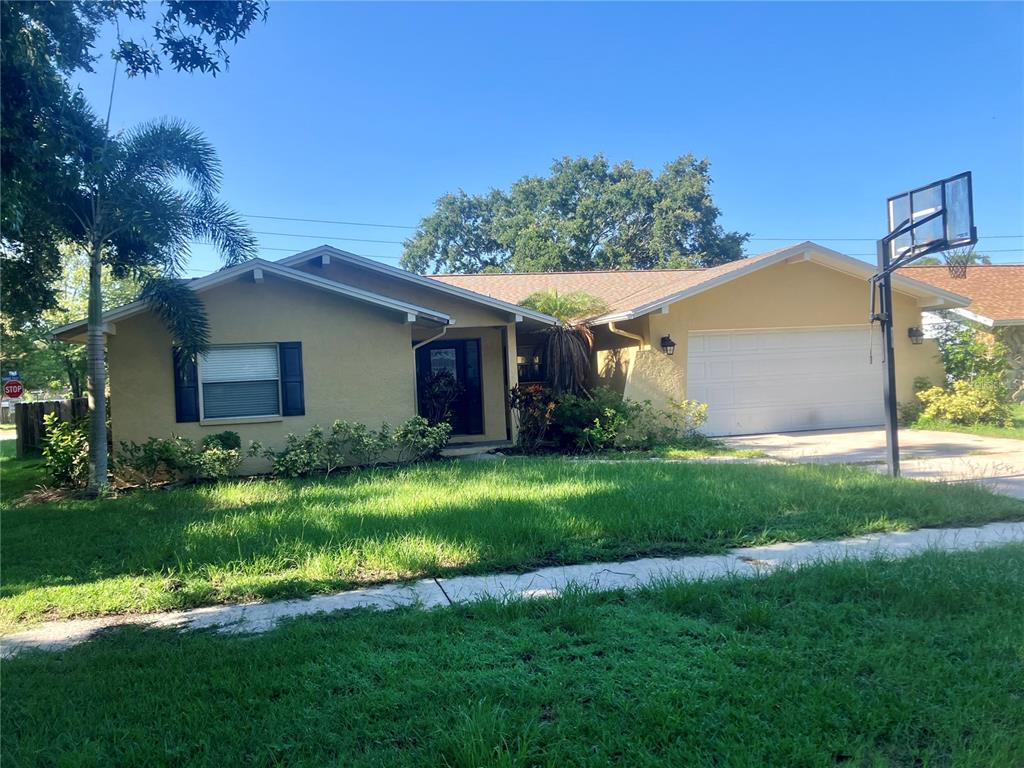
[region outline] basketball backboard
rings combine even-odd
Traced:
[[[889,235],[896,235],[891,241],[890,260],[917,258],[929,253],[973,245],[977,240],[973,214],[972,180],[970,172],[965,172],[889,198],[887,202]]]

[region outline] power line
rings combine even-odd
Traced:
[[[878,242],[879,238],[748,238],[748,240],[753,240],[761,242],[768,241],[783,243],[797,243],[805,240],[818,241],[825,243],[874,243]],[[1024,238],[1024,234],[983,234],[977,240],[1019,240]]]
[[[253,230],[254,234],[273,236],[278,236],[297,237],[306,239],[327,240],[333,240],[355,242],[393,244],[404,244],[404,241],[372,239],[343,237],[322,235],[314,235],[294,233],[273,232],[265,231]]]
[[[263,215],[241,214],[248,218],[312,223],[335,224],[340,225],[384,228],[403,229],[410,229],[414,230],[419,227],[415,226],[351,221],[299,218],[293,217],[273,216]]]

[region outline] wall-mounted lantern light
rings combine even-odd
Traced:
[[[923,343],[924,337],[924,333],[922,329],[918,327],[910,327],[908,330],[908,335],[913,345],[919,345]]]
[[[670,356],[674,355],[676,344],[671,338],[669,334],[661,338],[660,344],[661,348],[666,355]]]

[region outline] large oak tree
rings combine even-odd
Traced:
[[[712,266],[741,258],[747,234],[724,231],[718,221],[720,212],[711,199],[710,162],[685,155],[667,163],[658,175],[627,162],[611,165],[601,154],[590,158],[564,158],[553,163],[549,176],[521,178],[507,190],[493,190],[484,195],[447,194],[438,200],[435,212],[422,221],[415,235],[406,242],[401,265],[417,272],[548,271]]]

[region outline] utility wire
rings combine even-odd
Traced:
[[[302,222],[309,223],[318,223],[385,228],[402,229],[418,229],[416,226],[375,223],[351,221],[335,220],[316,219],[276,216],[245,214],[241,214],[247,218]]]
[[[274,232],[253,230],[254,234],[273,236],[278,236],[295,237],[307,239],[326,240],[333,240],[370,243],[399,244],[404,244],[404,241],[373,239],[343,237],[324,235],[315,235],[295,233]]]

